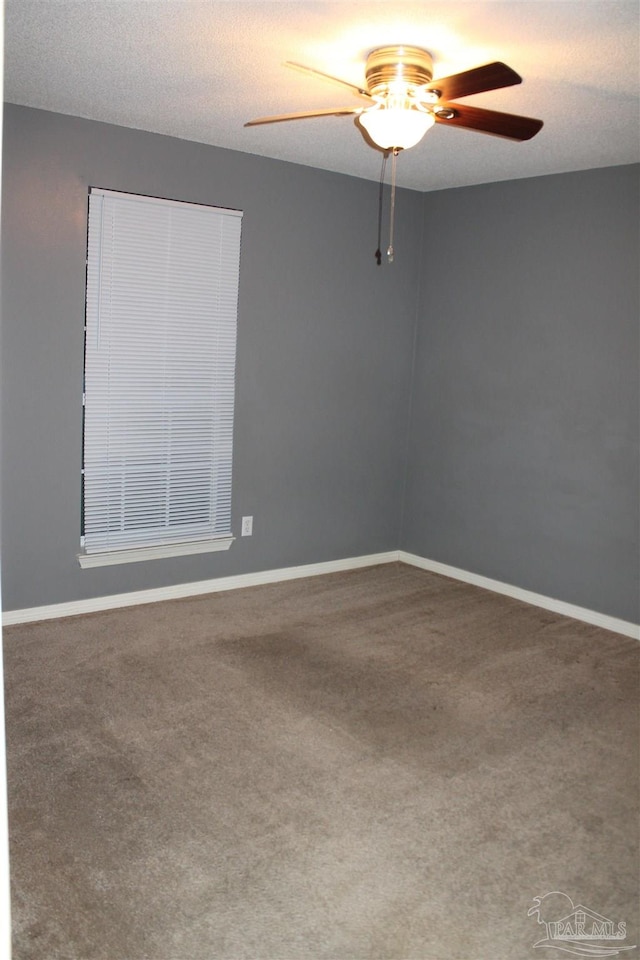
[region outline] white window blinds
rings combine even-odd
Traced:
[[[237,308],[241,226],[241,212],[92,189],[89,200],[85,367],[83,507],[83,548],[87,554],[229,537],[231,518],[231,484]]]

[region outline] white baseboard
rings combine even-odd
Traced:
[[[529,604],[636,639],[640,640],[640,625],[603,614],[598,612],[539,594],[435,561],[430,560],[402,551],[398,551],[398,561],[432,572],[514,598]]]
[[[519,600],[532,605],[636,639],[640,639],[640,625],[602,614],[595,611],[542,595],[445,564],[402,551],[390,551],[382,553],[300,566],[263,571],[140,591],[4,612],[1,620],[5,626],[38,621],[193,596],[326,574],[394,562],[401,562]]]
[[[4,612],[1,620],[4,626],[71,616],[117,608],[181,598],[246,587],[290,580],[398,561],[398,551],[383,553],[299,566],[219,578],[140,591]]]

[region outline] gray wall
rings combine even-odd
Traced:
[[[638,406],[638,168],[634,165],[432,193],[424,195],[424,244],[402,545],[407,551],[627,620],[638,622]]]
[[[370,182],[85,120],[6,105],[3,180],[2,495],[3,602],[8,610],[397,549],[415,309],[422,199],[418,193],[400,192],[395,265],[386,269],[375,266],[377,185]],[[254,537],[238,539],[228,552],[84,570],[77,565],[80,525],[81,408],[87,192],[90,185],[243,209],[244,213],[240,287],[233,511],[236,534],[243,514],[254,515]]]
[[[8,610],[403,548],[408,551],[627,620],[638,620],[638,167],[621,167],[424,194],[400,190],[394,267],[375,267],[377,183],[74,118],[6,105],[4,144],[2,392],[2,508],[3,602]],[[236,533],[243,513],[255,517],[254,537],[238,539],[229,552],[86,570],[79,569],[82,343],[87,186],[93,185],[244,209],[240,291],[233,514]]]

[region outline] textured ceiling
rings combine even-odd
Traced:
[[[637,0],[528,0],[424,3],[358,2],[205,2],[185,0],[5,0],[5,96],[8,101],[323,168],[375,180],[380,174],[380,154],[367,145],[351,117],[330,117],[245,129],[242,123],[256,116],[360,103],[346,89],[283,67],[284,60],[295,60],[360,85],[364,79],[364,61],[371,48],[396,42],[423,46],[434,55],[436,77],[502,59],[525,79],[521,85],[468,98],[465,103],[544,119],[544,129],[531,141],[518,143],[464,130],[435,126],[419,145],[399,156],[398,183],[422,191],[639,161],[639,6]]]

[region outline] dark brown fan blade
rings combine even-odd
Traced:
[[[516,72],[502,62],[494,62],[444,78],[435,79],[427,86],[427,90],[436,90],[440,92],[442,100],[448,101],[487,91],[501,88],[521,83],[522,79]]]
[[[286,60],[285,65],[289,67],[300,71],[341,85],[350,89],[355,93],[365,98],[370,101],[372,100],[371,96],[366,89],[357,86],[349,82],[298,63]]]
[[[365,107],[350,107],[348,108],[330,108],[319,110],[299,112],[259,118],[245,123],[244,126],[248,127],[256,125],[266,124],[324,116],[358,114],[362,113]]]
[[[453,103],[449,104],[440,104],[433,110],[437,122],[449,126],[457,126],[519,141],[524,141],[532,138],[543,127],[543,121],[536,119]]]

